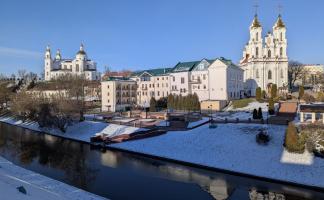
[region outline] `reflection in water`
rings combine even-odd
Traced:
[[[107,151],[103,153],[98,151],[94,151],[87,145],[47,135],[33,133],[27,130],[3,124],[0,124],[0,154],[10,160],[17,164],[48,176],[97,194],[113,199],[215,199],[219,200],[232,199],[249,199],[253,200],[274,199],[324,199],[324,195],[321,193],[294,187],[271,183],[209,171],[151,159],[140,156],[114,151]]]

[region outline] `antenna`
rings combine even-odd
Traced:
[[[257,15],[259,6],[258,0],[255,0],[253,7],[255,8],[255,15]]]
[[[278,0],[278,12],[280,16],[282,13],[282,9],[283,7],[280,0]]]

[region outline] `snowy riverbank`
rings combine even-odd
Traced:
[[[110,124],[102,122],[86,121],[74,124],[72,126],[68,126],[67,131],[64,133],[57,129],[39,128],[38,123],[34,122],[23,122],[14,118],[10,116],[6,116],[4,117],[0,117],[0,122],[2,122],[14,125],[32,130],[37,131],[45,132],[49,134],[84,142],[90,142],[90,137],[91,137],[97,134],[107,134],[110,136],[114,136],[133,133],[139,131],[145,130],[147,129],[140,128],[121,125]]]
[[[168,132],[167,134],[156,137],[140,140],[114,144],[112,146],[118,148],[142,153],[177,160],[201,165],[211,167],[262,177],[301,184],[319,187],[324,187],[324,159],[314,157],[313,154],[306,152],[303,154],[295,154],[287,152],[283,147],[284,134],[286,127],[284,126],[269,125],[268,131],[271,135],[272,139],[267,146],[258,145],[255,141],[255,136],[260,128],[267,128],[267,125],[245,124],[221,124],[215,129],[210,129],[205,125],[189,131]]]
[[[0,156],[0,192],[1,196],[0,199],[21,200],[55,200],[59,199],[74,200],[85,200],[106,199],[96,195],[55,180],[49,178],[44,176],[22,168],[13,164]],[[26,191],[26,195],[18,191],[17,187],[21,187],[22,185]]]

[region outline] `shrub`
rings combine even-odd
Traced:
[[[304,87],[303,86],[299,86],[299,98],[302,98],[304,95]]]
[[[156,112],[156,107],[157,103],[154,97],[153,96],[150,100],[150,109],[149,107],[150,111],[151,112]]]
[[[277,85],[275,84],[273,84],[271,88],[271,98],[276,98],[277,94]]]
[[[253,119],[258,119],[258,113],[256,109],[254,109],[253,112]]]
[[[287,151],[295,153],[303,153],[305,149],[305,139],[303,136],[299,137],[297,130],[294,124],[294,123],[290,122],[286,131],[285,142],[284,144],[287,150]]]
[[[259,144],[264,144],[264,145],[268,143],[270,140],[270,136],[266,133],[261,130],[256,136],[256,142]]]
[[[302,99],[305,100],[306,103],[311,103],[316,101],[315,97],[307,93],[304,94]]]
[[[272,98],[270,98],[268,107],[268,111],[270,115],[273,115],[275,113],[274,106],[274,102]]]
[[[261,100],[261,88],[259,87],[257,88],[256,89],[256,100],[259,101]]]
[[[261,95],[263,99],[265,99],[267,95],[266,96],[266,91],[264,89],[262,92],[262,95]]]
[[[261,107],[259,107],[257,115],[258,117],[258,119],[263,119],[262,111]]]

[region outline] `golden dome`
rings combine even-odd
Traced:
[[[253,20],[252,25],[251,27],[256,28],[261,27],[261,25],[258,19],[257,15],[255,15]]]
[[[278,18],[275,24],[275,27],[278,28],[285,28],[285,25],[282,19],[280,13],[278,17]]]

